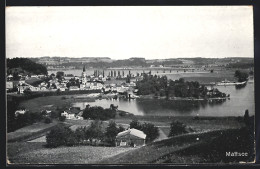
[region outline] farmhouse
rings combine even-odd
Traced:
[[[116,137],[116,146],[141,146],[145,145],[146,133],[145,135],[142,131],[132,128],[130,129],[129,129],[125,131],[118,133]]]
[[[68,110],[66,110],[60,114],[62,115],[60,116],[65,116],[67,120],[68,119],[82,119],[81,116],[78,115],[80,111],[81,110],[77,107],[72,107]]]

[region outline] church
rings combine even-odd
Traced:
[[[86,73],[85,65],[84,65],[82,74],[81,79],[81,83],[82,87],[85,87],[87,82]]]

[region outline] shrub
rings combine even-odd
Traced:
[[[171,124],[170,130],[169,137],[185,133],[187,133],[186,126],[186,125],[178,121],[173,121]]]
[[[50,116],[50,117],[54,119],[59,117],[60,115],[61,114],[56,111],[51,111]]]
[[[59,119],[60,121],[64,122],[66,118],[65,116],[60,116]]]
[[[47,116],[44,120],[44,123],[48,124],[52,122],[52,119],[48,117]]]

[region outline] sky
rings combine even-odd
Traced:
[[[6,7],[6,58],[23,57],[40,57],[44,56],[77,57],[109,57],[112,59],[127,59],[131,57],[143,57],[147,59],[186,58],[199,57],[214,58],[237,57],[253,57],[253,10],[252,6],[167,6],[90,6],[86,7]]]

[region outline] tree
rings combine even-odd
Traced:
[[[75,138],[78,144],[80,144],[85,143],[83,142],[89,138],[88,135],[88,131],[86,127],[86,126],[82,127],[78,127],[75,131]]]
[[[156,137],[157,139],[159,135],[159,131],[158,126],[157,128],[154,124],[150,123],[144,123],[142,126],[142,131],[146,134],[146,138],[147,142],[150,142],[156,139]]]
[[[106,131],[105,136],[106,136],[108,141],[111,145],[115,145],[115,139],[119,131],[119,129],[117,127],[116,123],[114,121],[110,121],[107,128],[106,127]]]
[[[118,129],[118,133],[126,130],[125,129],[125,128],[120,125],[119,125]]]
[[[73,136],[73,131],[68,127],[62,126],[58,126],[56,127],[49,132],[46,136],[46,142],[48,147],[57,147],[59,146],[71,144],[70,141],[71,141],[70,138],[72,134]]]
[[[178,121],[174,121],[171,123],[169,137],[170,137],[181,134],[186,133],[187,133],[186,128],[186,126],[182,123]]]
[[[89,138],[92,144],[93,139],[97,139],[101,140],[103,138],[104,134],[104,132],[102,130],[102,121],[96,120],[92,122],[91,125],[87,131],[88,138]]]
[[[234,78],[235,76],[238,80],[238,82],[240,82],[247,81],[247,80],[249,76],[250,75],[246,72],[243,72],[239,70],[236,70],[235,73]]]
[[[132,122],[130,124],[130,128],[132,128],[140,130],[142,129],[142,126],[137,119],[136,119],[132,120]]]

